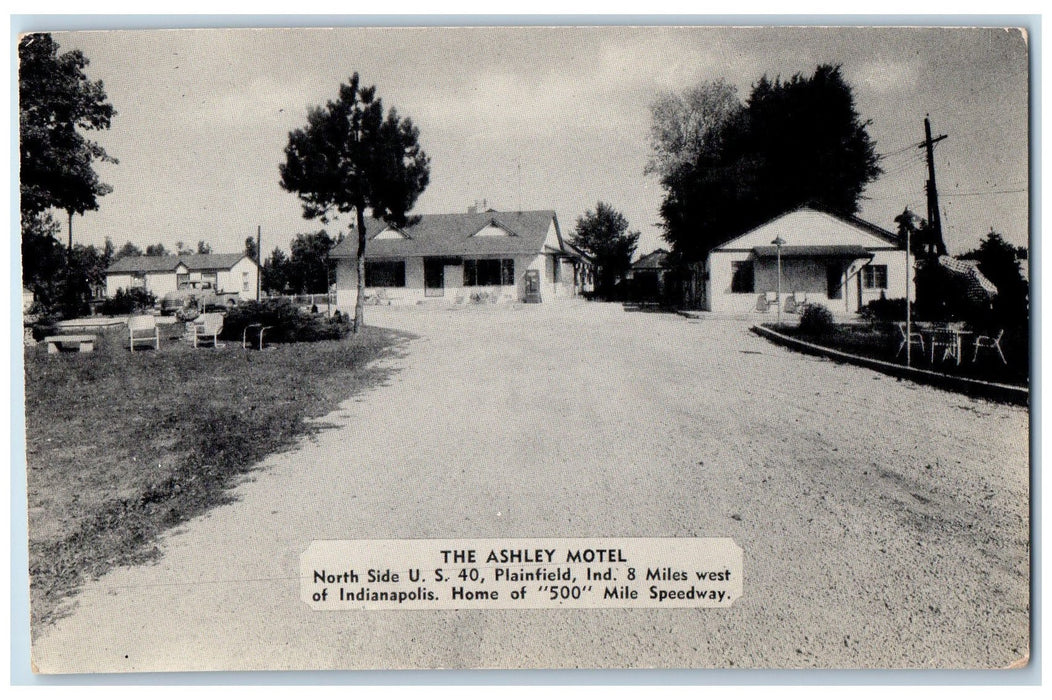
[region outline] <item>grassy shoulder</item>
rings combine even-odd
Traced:
[[[26,440],[32,628],[56,619],[86,576],[97,576],[117,565],[156,557],[155,539],[161,532],[230,499],[229,488],[265,456],[291,446],[295,439],[314,430],[307,419],[327,414],[343,400],[384,380],[388,373],[372,361],[395,353],[404,335],[370,327],[343,340],[278,345],[263,351],[242,350],[239,343],[226,343],[223,348],[195,348],[174,340],[162,341],[161,350],[128,351],[125,329],[100,333],[95,353],[48,356],[43,345],[25,350]]]

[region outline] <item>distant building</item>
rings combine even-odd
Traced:
[[[703,308],[717,312],[744,313],[771,309],[777,295],[779,246],[773,244],[778,238],[785,242],[780,247],[782,304],[792,295],[794,301],[822,304],[835,314],[852,314],[880,296],[905,298],[907,256],[894,233],[854,217],[844,218],[804,207],[780,216],[712,250],[705,264]]]
[[[629,287],[628,292],[632,299],[638,301],[658,301],[664,298],[667,292],[667,284],[669,271],[667,264],[669,254],[667,250],[660,248],[643,256],[631,265],[625,276]]]
[[[366,219],[365,286],[366,300],[400,304],[444,299],[451,302],[483,298],[493,301],[544,301],[573,297],[591,289],[593,272],[591,260],[562,236],[554,210],[516,212],[478,211],[471,209],[467,213],[424,215],[414,224],[401,228]],[[336,304],[347,311],[355,305],[357,290],[357,236],[352,234],[331,250],[330,257],[336,260]]]
[[[130,256],[119,259],[106,270],[106,297],[113,297],[119,289],[129,290],[135,288],[140,288],[150,292],[159,298],[193,282],[211,282],[214,289],[227,293],[238,293],[242,300],[255,300],[259,269],[258,264],[244,253],[228,254],[205,254],[150,256]]]

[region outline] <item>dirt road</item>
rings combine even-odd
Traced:
[[[157,564],[116,570],[82,590],[74,613],[40,636],[32,652],[44,672],[195,670],[480,667],[674,667],[999,668],[1021,660],[1028,654],[1028,415],[1022,408],[989,403],[783,350],[752,335],[744,322],[697,320],[583,302],[506,308],[367,309],[367,322],[415,332],[390,383],[348,401],[327,420],[335,425],[293,451],[271,457],[237,492],[239,499],[167,536]],[[730,536],[745,551],[745,595],[729,609],[313,612],[299,600],[298,557],[314,539],[503,537]]]

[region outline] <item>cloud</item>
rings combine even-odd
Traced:
[[[919,79],[918,65],[891,59],[881,59],[875,61],[865,62],[853,71],[850,79],[856,90],[864,90],[868,92],[883,95],[915,88]]]

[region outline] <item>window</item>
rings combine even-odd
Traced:
[[[887,265],[867,265],[862,269],[863,277],[863,289],[887,289]]]
[[[178,272],[176,276],[177,282],[177,289],[183,289],[188,288],[189,284],[189,274],[178,274]]]
[[[250,287],[249,272],[245,271],[246,272],[242,272],[242,292],[250,292]]]
[[[510,286],[515,284],[514,259],[484,259],[472,260],[464,260],[464,286]]]
[[[752,293],[754,290],[754,274],[752,261],[747,260],[732,262],[732,272],[731,291],[735,293]]]
[[[365,263],[365,287],[405,287],[405,261],[367,261]]]
[[[133,273],[131,277],[130,288],[137,288],[146,289],[146,278],[145,273]]]

